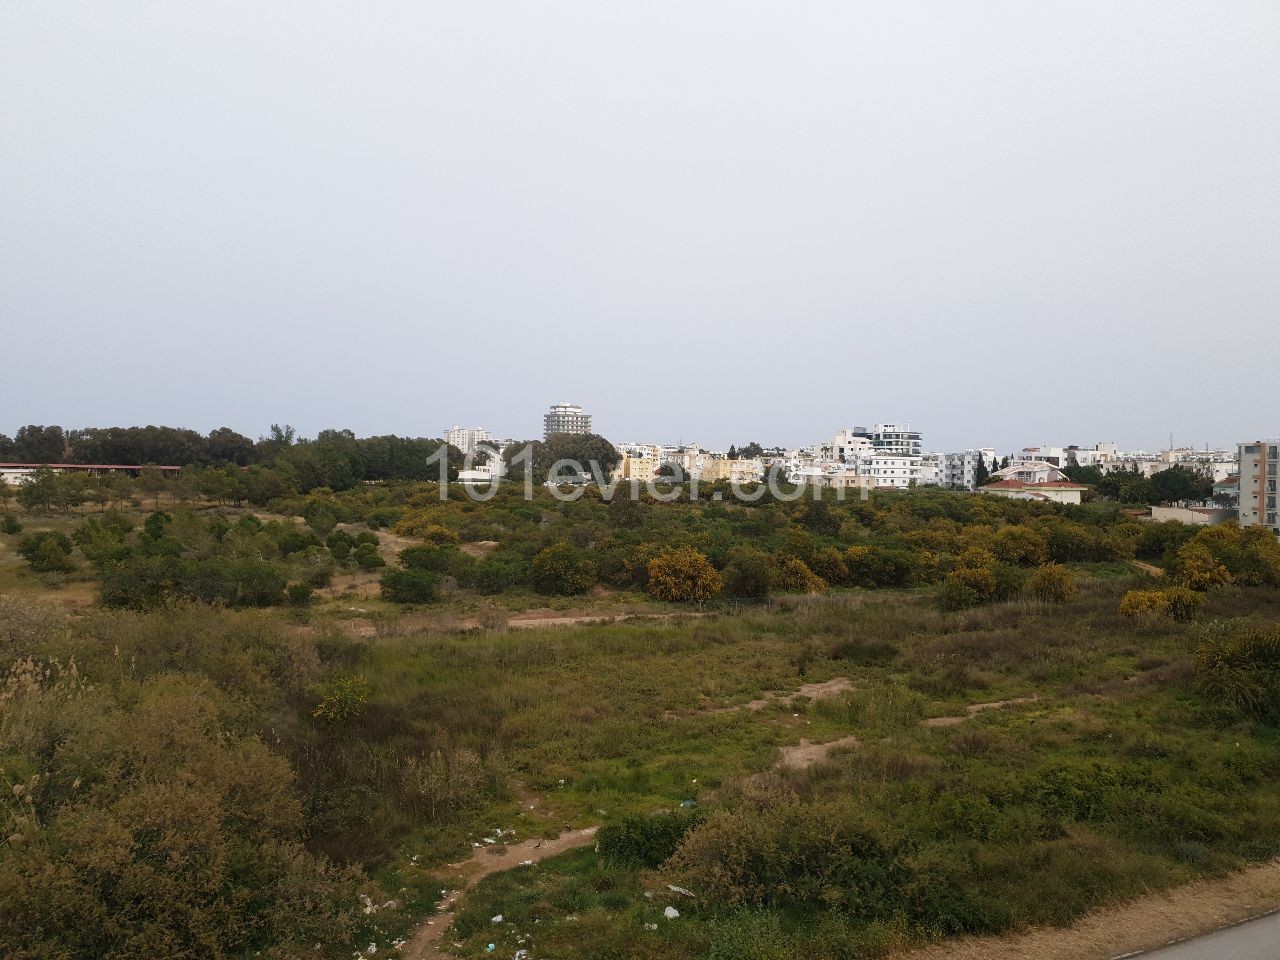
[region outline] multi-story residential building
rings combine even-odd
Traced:
[[[940,453],[926,453],[921,456],[919,485],[943,486],[944,462],[945,455]]]
[[[972,491],[978,489],[977,474],[979,459],[990,471],[995,460],[995,448],[977,448],[955,453],[942,454],[942,474],[939,482],[943,486],[951,488],[960,488]]]
[[[472,453],[478,446],[493,446],[494,438],[490,432],[480,427],[465,428],[454,425],[445,432],[445,439],[448,444],[460,450],[465,454]]]
[[[1240,526],[1265,525],[1280,535],[1280,511],[1277,506],[1278,491],[1277,487],[1280,477],[1280,440],[1273,438],[1239,444],[1239,460],[1238,512]]]
[[[663,463],[663,449],[660,445],[652,444],[628,443],[617,447],[622,456],[616,476],[623,480],[648,483],[656,479],[658,467]]]
[[[991,475],[1002,480],[1009,480],[1024,484],[1041,484],[1049,482],[1062,482],[1068,479],[1063,470],[1046,461],[1023,459],[1015,459],[1008,466],[996,471]]]
[[[873,454],[876,448],[872,440],[865,434],[859,434],[847,428],[839,431],[833,439],[815,448],[814,453],[818,456],[841,463],[853,462],[857,458]]]
[[[544,440],[548,439],[555,434],[582,434],[591,432],[591,417],[583,412],[582,407],[577,404],[565,402],[554,404],[548,413],[544,415]]]
[[[857,472],[862,475],[871,477],[876,487],[906,489],[920,482],[921,456],[905,456],[883,455],[878,453],[872,457],[860,458],[856,464]]]
[[[703,458],[697,475],[700,480],[710,482],[725,480],[740,483],[759,482],[763,476],[763,463],[759,458],[737,459],[731,460],[725,457],[707,455]]]
[[[921,432],[911,430],[908,423],[884,423],[875,425],[871,431],[863,427],[856,427],[850,432],[853,437],[865,438],[871,442],[877,452],[881,454],[895,456],[920,457],[923,451]]]

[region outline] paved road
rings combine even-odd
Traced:
[[[1167,947],[1136,955],[1135,960],[1280,960],[1280,912],[1263,918]]]

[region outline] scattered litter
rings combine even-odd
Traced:
[[[491,918],[491,922],[496,923],[501,923],[504,918],[502,914],[498,914]]]
[[[644,891],[644,898],[652,900],[654,895],[651,891]]]
[[[681,802],[680,806],[683,808],[690,808],[696,805],[696,801],[692,799],[686,799]]]
[[[558,785],[560,786],[564,786],[566,781],[563,778],[558,781]]]
[[[531,859],[527,859],[527,860],[522,861],[522,865],[529,866],[527,865],[531,865],[535,862]]]
[[[648,922],[644,924],[644,929],[652,931],[656,931],[658,927],[657,923]]]
[[[486,952],[492,953],[495,949],[496,944],[492,943],[488,943],[486,947]]]
[[[680,916],[679,912],[675,907],[667,906],[664,910],[664,917],[669,920],[677,918]]]
[[[514,960],[527,960],[531,955],[529,951],[525,949],[518,949],[514,956]]]
[[[667,889],[671,892],[692,898],[696,896],[693,893],[687,889],[673,884],[668,884]]]

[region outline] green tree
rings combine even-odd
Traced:
[[[383,598],[394,603],[411,604],[435,602],[438,598],[439,577],[436,572],[418,567],[392,568],[383,573],[380,583]]]
[[[974,469],[975,486],[981,486],[985,484],[989,478],[991,473],[986,464],[982,455],[978,453]]]
[[[563,540],[539,552],[531,563],[530,579],[535,589],[545,594],[560,595],[575,595],[585,593],[597,582],[596,564],[584,552]]]

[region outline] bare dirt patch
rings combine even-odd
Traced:
[[[488,540],[465,543],[459,545],[459,550],[465,554],[477,559],[482,559],[494,551],[499,545],[498,541]]]
[[[453,955],[442,947],[446,932],[454,920],[456,906],[462,894],[484,877],[520,866],[538,862],[567,851],[592,844],[597,827],[567,831],[552,839],[540,840],[533,839],[503,847],[489,847],[478,851],[465,861],[453,868],[456,872],[448,893],[435,914],[417,929],[402,955],[409,960],[449,960]]]
[[[860,740],[855,736],[851,735],[836,740],[820,743],[812,742],[806,739],[801,739],[798,744],[781,748],[776,766],[780,768],[803,770],[815,765],[827,759],[831,753],[841,748],[858,746]]]
[[[931,718],[921,721],[921,726],[932,727],[942,727],[958,725],[976,714],[989,710],[1000,709],[1010,706],[1019,705],[1038,701],[1040,697],[1025,697],[967,705],[965,715],[955,716],[947,716]]]
[[[893,954],[891,960],[1105,960],[1166,945],[1173,940],[1203,934],[1280,907],[1280,859],[1220,879],[1198,882],[1164,893],[1151,895],[1091,913],[1069,928],[1035,928],[997,937],[967,938],[915,951]]]
[[[743,710],[760,711],[772,705],[791,706],[799,697],[814,700],[830,699],[852,690],[853,686],[852,679],[845,677],[838,677],[825,681],[805,684],[794,691],[767,691],[762,697],[743,704],[723,706],[704,706],[691,711],[680,712],[668,711],[666,715],[668,719],[697,714],[715,715],[737,712]]]
[[[1159,578],[1165,576],[1165,571],[1159,567],[1142,561],[1134,560],[1127,561],[1132,567],[1150,575]]]

